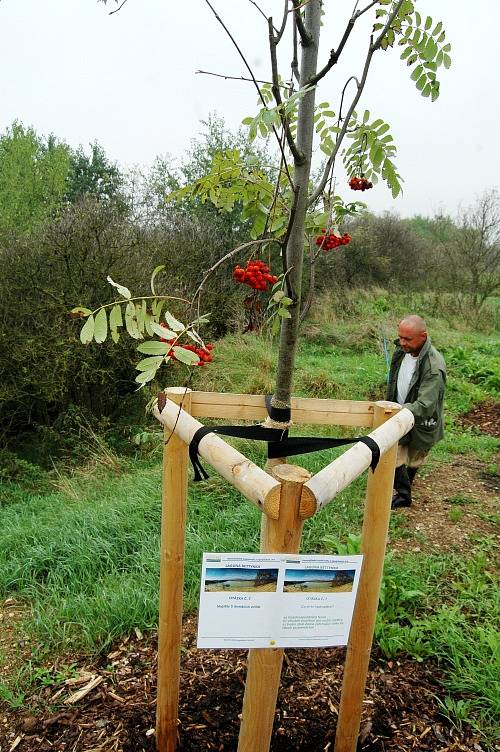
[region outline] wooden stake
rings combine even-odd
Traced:
[[[238,752],[268,752],[270,745],[283,657],[284,649],[250,649],[248,657],[248,667],[243,704],[242,719],[239,737]],[[299,513],[302,485],[311,476],[305,469],[296,466],[284,464],[273,468],[273,474],[281,483],[281,495],[279,507],[279,518],[275,520],[263,515],[261,535],[261,552],[266,553],[295,553],[299,552],[303,523]]]
[[[364,557],[348,644],[345,665],[334,752],[356,752],[366,680],[377,611],[388,531],[397,449],[397,442],[380,460],[375,472],[369,474],[362,534],[361,549]],[[395,404],[379,402],[375,404],[374,426],[379,426],[393,416],[399,408]]]
[[[157,701],[156,742],[158,752],[175,752],[177,737],[180,673],[180,653],[182,633],[182,614],[187,496],[188,446],[169,429],[165,427],[164,436],[162,510],[160,566],[160,596],[158,642],[158,678]],[[168,389],[168,398],[178,404],[182,403],[183,410],[189,412],[191,399],[190,390],[180,387]]]

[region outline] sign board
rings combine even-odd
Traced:
[[[337,646],[347,644],[363,556],[346,556],[273,554],[203,553],[197,645],[202,648],[248,648]]]

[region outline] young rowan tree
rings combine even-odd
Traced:
[[[301,313],[303,267],[305,250],[311,257],[340,244],[338,227],[343,217],[356,213],[361,208],[358,201],[345,202],[334,190],[334,173],[337,161],[341,158],[349,176],[350,189],[363,191],[382,179],[395,197],[401,192],[401,180],[394,163],[396,148],[387,123],[380,117],[373,118],[369,111],[357,111],[376,54],[398,48],[419,93],[433,101],[439,96],[438,69],[450,66],[450,48],[441,23],[417,11],[418,0],[368,0],[362,5],[358,0],[343,31],[325,59],[319,62],[323,14],[336,12],[320,0],[285,0],[280,20],[270,17],[252,0],[257,12],[263,17],[263,33],[267,34],[269,49],[269,81],[258,82],[236,40],[210,1],[204,0],[231,39],[246,69],[245,78],[253,82],[260,102],[258,114],[243,121],[249,127],[249,138],[275,136],[279,151],[279,165],[274,179],[236,149],[217,154],[205,175],[171,194],[169,201],[184,201],[191,197],[211,202],[220,211],[231,211],[237,201],[241,203],[243,216],[252,219],[252,241],[228,252],[204,274],[204,278],[223,263],[237,256],[251,258],[265,251],[281,258],[282,276],[274,287],[271,300],[273,317],[281,324],[276,383],[272,404],[276,407],[290,406]],[[355,33],[363,33],[358,20],[366,14],[373,15],[373,24],[366,40],[366,52],[357,72],[338,84],[338,99],[333,105],[321,100],[318,93],[324,80],[333,81],[335,67]],[[138,381],[143,384],[153,379],[159,366],[172,356],[155,343],[142,343],[138,350],[155,356],[149,364],[142,362]],[[148,321],[144,307],[134,314],[134,303],[130,297],[117,302],[126,304],[130,321],[139,320],[139,328],[160,335],[158,315],[152,310],[153,321]],[[98,313],[98,335],[93,334],[92,312],[78,309],[87,319],[83,341],[102,340],[105,325],[102,307]],[[285,43],[290,43],[289,55],[291,76],[283,76],[278,69],[278,48]],[[312,160],[315,138],[325,157],[317,180],[312,180]],[[193,337],[198,336],[190,326],[179,329],[170,330],[176,344],[186,330]],[[121,9],[127,0],[115,0],[119,6],[113,12]],[[129,332],[137,337],[137,327],[134,322]],[[196,291],[195,296],[202,290],[203,282]]]

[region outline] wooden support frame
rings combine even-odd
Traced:
[[[180,663],[188,446],[200,424],[194,416],[247,420],[264,419],[267,415],[264,396],[192,392],[181,387],[167,390],[167,403],[160,413],[157,403],[152,411],[165,428],[165,435],[169,440],[164,454],[160,612],[158,672],[157,747],[160,752],[175,752],[177,735]],[[375,429],[370,435],[380,447],[381,459],[375,472],[369,474],[362,538],[363,563],[348,649],[337,731],[335,752],[355,752],[363,697],[379,594],[388,528],[397,443],[413,426],[413,414],[395,403],[308,399],[292,399],[293,422],[321,425],[364,426]],[[303,521],[322,508],[371,464],[371,451],[362,443],[358,443],[310,479],[306,471],[294,465],[279,465],[273,468],[275,478],[254,464],[215,434],[206,434],[199,443],[199,454],[262,512],[261,551],[298,553]],[[267,752],[269,748],[283,654],[282,650],[256,649],[249,651],[249,666],[238,752]],[[264,685],[265,709],[261,704]]]

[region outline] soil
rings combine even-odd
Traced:
[[[144,752],[155,749],[156,633],[142,635],[138,629],[132,636],[114,645],[106,655],[90,659],[85,656],[60,656],[55,664],[48,665],[33,694],[25,699],[22,708],[12,709],[12,703],[0,702],[0,752]],[[437,697],[444,695],[440,684],[441,668],[433,661],[418,662],[407,659],[388,661],[374,651],[370,664],[358,748],[372,752],[485,752],[500,746],[490,747],[468,726],[457,727],[441,713]],[[424,468],[414,481],[414,505],[398,512],[397,532],[389,543],[389,549],[418,551],[456,549],[469,552],[478,537],[499,538],[495,504],[498,497],[500,477],[476,459],[460,457],[454,463],[426,472]],[[178,752],[236,751],[245,676],[246,651],[200,650],[196,648],[196,621],[192,617],[185,620],[182,652]],[[345,649],[286,650],[271,746],[272,752],[333,752]],[[22,606],[11,599],[0,605],[0,652],[5,673],[21,659],[28,660],[32,651],[15,626],[22,623]],[[486,403],[463,416],[464,425],[474,425],[483,431],[499,433],[499,403]]]
[[[478,430],[482,433],[490,434],[498,438],[500,437],[500,402],[496,402],[492,400],[488,400],[475,406],[469,411],[461,416],[460,423],[465,426],[474,428]]]

